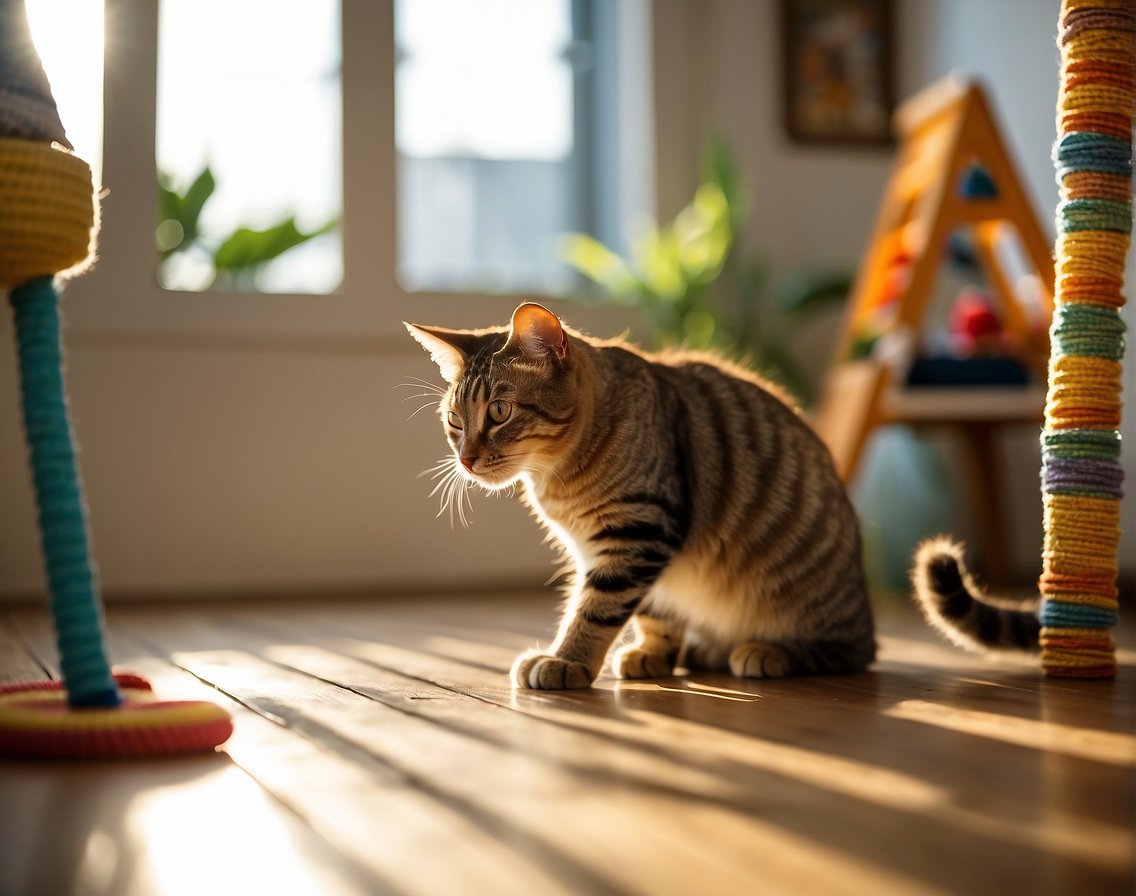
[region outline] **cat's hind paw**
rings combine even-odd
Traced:
[[[670,677],[673,673],[673,662],[667,655],[650,652],[634,645],[630,645],[617,651],[613,658],[612,666],[615,676],[622,679],[649,679]]]
[[[593,677],[586,664],[535,651],[521,654],[514,663],[511,672],[511,680],[514,687],[547,690],[580,689],[590,687]]]
[[[742,678],[781,678],[794,673],[792,657],[786,649],[778,644],[766,642],[748,642],[735,646],[729,655],[729,667],[733,675]]]

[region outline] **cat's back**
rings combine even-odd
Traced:
[[[618,422],[625,438],[612,440],[623,451],[634,441],[643,452],[649,444],[653,454],[661,441],[677,454],[678,468],[690,485],[691,497],[719,508],[738,506],[750,511],[758,501],[773,499],[779,503],[800,498],[812,503],[846,504],[845,496],[829,452],[786,391],[749,369],[707,353],[679,351],[649,353],[620,341],[588,340],[599,361],[597,368],[606,398],[603,414]]]
[[[780,532],[792,535],[798,527],[815,529],[824,516],[854,528],[854,515],[828,451],[785,392],[756,374],[712,356],[695,353],[667,353],[655,356],[641,355],[657,387],[662,413],[689,484],[690,509],[694,532],[707,533],[714,541],[765,540]]]
[[[681,422],[696,441],[693,446],[697,451],[718,454],[731,466],[767,463],[786,451],[801,453],[812,463],[831,467],[827,450],[801,414],[794,398],[777,385],[754,372],[727,361],[702,353],[667,353],[649,359],[653,375],[671,396]]]

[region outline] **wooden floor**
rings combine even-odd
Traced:
[[[1126,635],[1120,676],[1114,684],[1045,680],[1031,664],[977,659],[935,641],[905,609],[881,613],[882,657],[872,671],[854,676],[758,682],[703,675],[646,683],[620,683],[605,677],[589,692],[513,692],[505,674],[515,652],[546,638],[556,616],[548,598],[518,597],[109,607],[109,644],[116,663],[149,677],[161,698],[208,697],[232,710],[236,733],[219,753],[191,758],[109,763],[0,762],[0,894],[6,896],[221,894],[706,894],[1131,894],[1134,890],[1136,656]],[[54,648],[46,616],[36,608],[0,609],[0,679],[55,674]]]

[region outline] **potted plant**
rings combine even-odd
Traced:
[[[565,235],[561,248],[567,262],[599,287],[601,299],[639,308],[649,322],[655,347],[679,345],[694,349],[713,349],[758,369],[790,390],[807,406],[815,396],[815,387],[789,349],[794,331],[813,312],[845,298],[852,284],[847,271],[793,271],[771,284],[769,265],[759,253],[746,253],[739,243],[748,211],[744,188],[730,150],[721,138],[712,138],[705,153],[702,179],[690,203],[666,226],[648,222],[631,242],[629,257],[625,259],[593,237],[579,232]]]

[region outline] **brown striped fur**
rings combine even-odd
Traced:
[[[928,622],[954,643],[969,650],[984,651],[1039,651],[1038,600],[1012,601],[988,595],[974,582],[965,565],[962,546],[944,536],[926,540],[917,551],[912,575],[916,600]]]
[[[408,330],[433,357],[449,384],[438,407],[453,454],[446,467],[451,498],[461,499],[456,476],[492,490],[521,482],[526,502],[573,562],[574,578],[557,635],[550,647],[519,656],[511,675],[516,686],[550,689],[589,686],[624,625],[633,620],[636,637],[613,656],[613,672],[624,678],[667,677],[678,664],[754,678],[863,670],[875,658],[874,626],[862,573],[859,525],[825,446],[777,389],[751,372],[711,356],[679,352],[649,355],[619,340],[599,341],[564,327],[551,312],[531,302],[516,309],[509,327],[467,332],[407,324]]]

